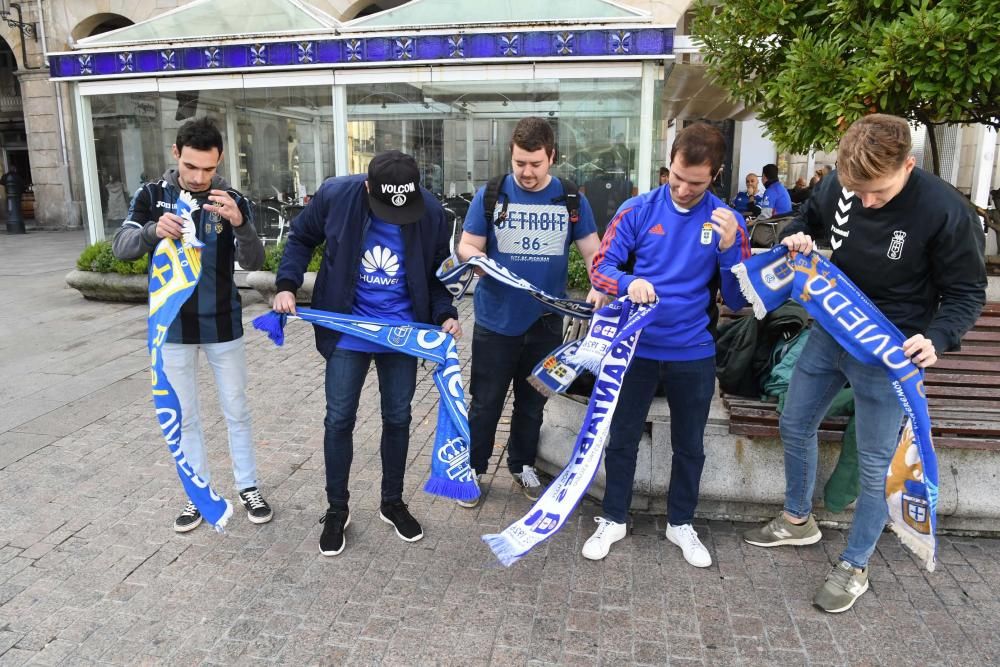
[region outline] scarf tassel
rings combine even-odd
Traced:
[[[282,346],[284,342],[284,334],[283,330],[287,320],[287,316],[273,311],[268,312],[255,318],[252,322],[253,327],[267,334],[271,341],[278,346]]]
[[[461,501],[470,501],[479,497],[481,493],[478,486],[436,476],[430,476],[423,487],[425,492]]]

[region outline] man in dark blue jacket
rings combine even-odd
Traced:
[[[313,292],[312,307],[372,319],[402,320],[437,324],[457,338],[462,334],[451,295],[435,276],[435,270],[449,255],[450,232],[441,206],[430,192],[420,187],[420,171],[412,156],[390,150],[374,157],[367,174],[328,179],[293,223],[278,273],[274,311],[295,313],[295,291],[299,288],[314,248],[325,242],[325,252]],[[316,346],[326,360],[326,408],[324,444],[328,509],[321,521],[325,525],[320,539],[320,553],[330,556],[339,555],[345,546],[344,531],[350,522],[348,480],[353,454],[353,435],[360,395],[373,358],[378,375],[382,415],[381,456],[383,470],[380,517],[394,527],[399,538],[413,543],[424,535],[402,499],[411,417],[411,402],[415,392],[417,360],[412,356],[390,352],[370,342],[316,326]]]

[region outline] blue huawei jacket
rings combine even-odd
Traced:
[[[725,303],[735,311],[746,305],[731,268],[751,255],[743,216],[735,213],[739,226],[735,243],[725,251],[718,251],[719,236],[711,229],[711,213],[715,208],[728,207],[717,197],[707,192],[699,203],[688,212],[679,211],[670,199],[669,188],[662,187],[628,200],[622,204],[606,232],[591,271],[591,283],[599,290],[613,296],[625,296],[631,283],[639,277],[652,283],[660,301],[655,320],[642,331],[636,351],[639,357],[670,361],[703,359],[715,354],[713,335],[716,293],[720,286]],[[632,274],[618,268],[626,263],[631,254],[636,259]]]
[[[371,219],[364,174],[327,179],[306,207],[291,224],[291,232],[278,270],[276,284],[278,291],[296,291],[300,286],[314,248],[325,242],[325,251],[312,295],[312,308],[350,314],[353,308],[364,236]],[[436,269],[450,255],[450,233],[442,206],[431,193],[421,187],[426,209],[424,216],[415,223],[401,226],[407,281],[414,321],[438,325],[458,315],[451,295],[435,275]],[[327,359],[336,348],[340,334],[321,327],[315,327],[317,348]]]

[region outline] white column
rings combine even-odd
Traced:
[[[997,135],[997,130],[989,126],[980,124],[977,128],[976,137],[976,156],[973,168],[971,199],[978,206],[986,208],[990,205],[989,194],[996,155]]]
[[[347,175],[349,171],[348,154],[348,143],[349,139],[348,132],[347,104],[346,89],[345,85],[333,85],[333,127],[335,175],[340,176]]]
[[[473,118],[471,114],[466,114],[465,120],[466,130],[466,151],[467,179],[466,192],[475,192],[474,175],[474,159],[475,155],[474,150],[475,135],[474,133]]]
[[[94,132],[89,98],[80,94],[79,85],[73,84],[73,91],[78,140],[80,145],[80,150],[85,198],[86,223],[88,232],[88,242],[92,244],[105,239],[104,222],[97,173],[96,155],[94,148]]]
[[[653,62],[643,62],[642,67],[640,102],[639,135],[637,174],[636,188],[640,194],[649,191],[651,187],[653,125],[654,102],[657,65]]]
[[[320,119],[318,117],[313,119],[312,123],[314,152],[314,174],[315,180],[312,192],[315,192],[323,182],[325,177],[324,172],[324,166],[322,148],[322,131]]]
[[[239,139],[237,129],[236,115],[238,112],[235,106],[231,103],[227,103],[226,108],[226,134],[227,132],[226,144],[229,148],[228,155],[226,162],[228,166],[229,180],[232,187],[238,191],[242,191],[243,185],[241,181],[240,166],[241,162],[240,157],[242,148],[239,144]]]

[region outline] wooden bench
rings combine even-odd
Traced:
[[[935,365],[927,370],[925,382],[935,446],[941,448],[956,448],[1000,451],[1000,301],[987,304],[977,323],[962,339],[962,350],[944,354]],[[734,435],[777,438],[779,434],[776,401],[764,401],[723,394],[723,401],[730,414],[729,432]],[[819,440],[841,442],[849,417],[837,417],[824,420],[818,432]],[[741,313],[722,313],[723,317],[733,317]]]

